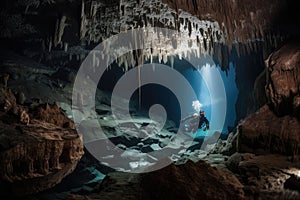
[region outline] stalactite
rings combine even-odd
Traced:
[[[64,14],[59,20],[57,20],[55,29],[54,40],[54,45],[55,47],[62,42],[62,37],[64,33],[65,27],[67,26],[66,22],[67,18]]]
[[[52,48],[52,38],[50,36],[48,47],[48,52],[51,52]]]
[[[141,80],[141,68],[140,70],[141,66],[138,66],[138,87],[139,93],[138,97],[139,101],[139,109],[141,109],[142,103],[142,95]]]
[[[64,51],[67,52],[68,50],[68,43],[64,43]]]
[[[80,40],[82,40],[85,36],[87,31],[86,27],[87,23],[87,19],[85,13],[85,5],[84,0],[82,0],[81,9],[81,19],[80,34]]]
[[[131,57],[129,57],[130,59],[128,60],[129,64],[130,62],[132,67],[136,65],[136,60],[135,60],[133,52],[131,52],[129,56]]]
[[[163,55],[163,61],[165,65],[168,61],[168,57],[166,51]]]
[[[171,55],[170,58],[170,63],[172,68],[174,68],[174,61],[175,59],[173,55]]]
[[[180,60],[182,60],[182,52],[178,52],[179,61]]]
[[[31,158],[29,158],[28,163],[28,172],[30,176],[34,173],[34,160]]]
[[[235,43],[235,47],[237,55],[238,57],[242,56],[240,54],[240,50],[239,43]]]
[[[182,40],[177,36],[172,39],[172,47],[175,50],[167,54],[179,53],[182,55],[187,56],[193,54],[199,58],[202,53],[212,55],[214,42],[218,42],[223,43],[225,40],[225,35],[220,28],[218,23],[215,23],[207,21],[202,21],[186,12],[176,12],[161,2],[143,2],[143,6],[136,5],[136,2],[129,0],[130,4],[135,5],[135,13],[131,7],[126,7],[127,3],[121,2],[119,8],[117,15],[108,20],[113,20],[108,23],[100,17],[110,15],[109,8],[105,7],[105,11],[102,9],[98,9],[101,5],[94,3],[88,3],[82,0],[81,13],[81,33],[84,29],[81,39],[86,37],[88,41],[92,42],[96,40],[92,32],[98,31],[100,36],[96,36],[104,39],[110,35],[112,30],[124,30],[126,31],[140,26],[145,27],[151,25],[146,21],[150,21],[154,26],[158,22],[162,23],[164,27],[169,28],[172,26],[177,27],[183,35],[188,35],[190,39],[188,41]],[[156,52],[151,53],[143,52],[141,53],[145,59],[149,59],[153,63],[153,56],[157,56],[159,61],[165,63],[167,59],[164,51],[160,53]],[[135,66],[136,58],[130,59],[130,56],[126,55],[126,58],[118,62],[119,65],[123,64],[127,71],[131,66]],[[167,37],[174,37],[172,36],[167,36],[166,33],[160,33],[154,30],[160,43],[164,43]],[[132,20],[136,15],[143,21],[142,24],[138,24],[136,20]],[[156,10],[157,7],[161,8],[165,12],[161,14],[160,10]],[[85,7],[89,6],[89,10],[86,15],[86,11]],[[154,15],[148,15],[152,11],[157,13]],[[185,42],[188,42],[188,51],[186,48]],[[137,42],[141,42],[141,38],[137,38]],[[109,49],[109,45],[106,45],[105,50]],[[120,21],[119,15],[124,15]],[[110,24],[114,24],[112,29]],[[150,33],[148,37],[153,37]],[[101,31],[97,29],[101,27]],[[106,53],[114,53],[112,52],[105,52]],[[203,37],[205,37],[204,41],[203,43]],[[152,5],[147,7],[146,5]],[[200,42],[202,39],[202,45]]]
[[[203,46],[205,51],[207,51],[207,42],[206,38],[203,38]]]
[[[218,49],[217,56],[220,66],[223,66],[223,57],[222,50],[222,46],[220,46],[216,49]]]
[[[124,63],[125,71],[127,72],[129,68],[128,61],[126,59]]]
[[[150,63],[153,63],[153,55],[151,53],[150,58]]]
[[[162,58],[163,60],[162,56],[163,57],[161,52],[159,52],[158,55],[158,62],[161,63],[162,63]]]
[[[83,97],[81,93],[78,93],[77,96],[77,104],[76,105],[81,112],[83,110],[83,106],[84,102],[83,101]]]

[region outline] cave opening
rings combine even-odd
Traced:
[[[217,123],[222,121],[222,116],[215,115],[215,119],[212,118],[212,106],[219,103],[224,100],[223,97],[217,98],[216,97],[212,98],[210,90],[214,89],[216,94],[221,93],[221,91],[217,91],[224,89],[226,94],[225,100],[226,114],[221,132],[226,135],[235,127],[237,122],[236,111],[236,105],[239,91],[238,90],[236,82],[236,73],[233,61],[229,63],[229,68],[227,71],[223,71],[219,65],[214,63],[211,59],[204,56],[200,58],[191,58],[199,65],[195,67],[186,59],[179,58],[179,56],[174,56],[174,60],[172,60],[170,55],[165,65],[181,74],[191,87],[196,95],[196,99],[191,96],[186,92],[186,88],[175,80],[173,83],[182,93],[181,94],[187,103],[185,105],[181,105],[176,96],[170,89],[158,84],[150,84],[144,85],[134,91],[130,99],[130,108],[138,110],[140,114],[149,117],[148,112],[152,105],[160,104],[165,108],[167,115],[167,119],[173,121],[176,127],[179,128],[180,120],[184,117],[191,115],[200,111],[193,107],[193,102],[198,101],[201,105],[201,110],[205,111],[208,120],[213,121]],[[113,63],[103,75],[99,81],[98,88],[111,94],[117,83],[123,75],[125,77],[127,72],[124,72],[124,66],[120,66],[116,63]],[[220,76],[223,88],[219,88],[213,82],[217,76],[213,73],[218,73]],[[155,63],[159,63],[159,58],[154,57],[152,61],[153,72],[160,73],[159,69],[157,69]],[[205,135],[203,130],[199,129],[195,135],[196,138]],[[211,88],[209,90],[207,81],[211,83]],[[151,64],[149,60],[143,64]],[[218,113],[218,108],[214,110]],[[135,78],[138,79],[138,73]],[[181,114],[182,109],[185,111]],[[167,79],[170,77],[164,77]]]

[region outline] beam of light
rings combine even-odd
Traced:
[[[226,94],[223,81],[221,76],[220,73],[215,65],[211,66],[210,64],[206,64],[206,65],[202,67],[199,71],[199,72],[203,79],[208,89],[209,95],[204,95],[210,97],[210,99],[201,99],[200,97],[200,101],[203,103],[203,107],[207,107],[208,111],[207,112],[207,117],[210,122],[210,129],[211,130],[207,131],[206,135],[212,135],[214,132],[219,131],[217,132],[222,132],[225,120],[226,114]],[[206,103],[210,103],[210,105],[206,105]],[[202,92],[201,90],[200,93]]]
[[[229,63],[229,68],[227,72],[222,71],[220,67],[218,67],[218,69],[223,80],[227,96],[227,108],[228,112],[226,114],[226,119],[224,128],[223,132],[226,133],[228,133],[228,127],[234,127],[236,122],[236,105],[238,97],[239,91],[236,84],[236,72],[232,62]]]

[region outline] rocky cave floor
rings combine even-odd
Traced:
[[[135,174],[115,172],[103,163],[101,164],[86,151],[73,173],[64,178],[58,185],[37,194],[26,196],[21,199],[148,199],[164,199],[169,198],[182,199],[186,198],[197,199],[203,195],[205,199],[254,199],[300,199],[300,161],[294,157],[273,154],[257,155],[249,153],[236,153],[237,131],[230,133],[227,140],[219,140],[217,144],[212,144],[205,140],[198,140],[188,145],[179,139],[172,139],[177,130],[172,122],[168,121],[162,131],[158,132],[156,124],[136,111],[132,113],[135,126],[128,128],[126,120],[117,127],[112,121],[110,108],[109,95],[101,91],[97,91],[96,97],[97,101],[96,109],[97,115],[92,119],[88,119],[82,123],[92,131],[95,125],[95,120],[99,121],[108,137],[120,148],[124,150],[124,154],[120,155],[121,159],[126,154],[133,155],[138,154],[144,158],[150,152],[160,150],[167,145],[171,149],[176,149],[178,153],[171,158],[177,165],[173,164],[161,170],[145,174]],[[38,105],[43,102],[56,102],[70,119],[72,118],[71,103],[72,82],[75,76],[73,72],[67,69],[51,69],[21,57],[14,56],[13,59],[6,57],[1,67],[1,74],[9,73],[8,87],[14,92],[17,104],[30,107],[35,101]],[[1,126],[8,126],[3,117],[4,113],[2,111],[0,117]],[[89,140],[99,139],[99,134],[91,132]],[[204,150],[199,150],[199,146],[206,141],[207,143]],[[127,135],[122,134],[122,128],[131,133],[133,134]],[[145,134],[139,140],[135,139],[138,135],[135,134]],[[115,158],[112,156],[107,156],[108,161]],[[29,127],[34,125],[34,120]],[[180,153],[180,149],[186,149]],[[23,123],[22,127],[27,127]],[[2,137],[5,133],[1,133]],[[2,148],[3,140],[1,142]]]

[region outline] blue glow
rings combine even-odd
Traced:
[[[212,99],[207,86],[202,76],[204,76],[209,80],[213,82],[215,77],[212,73],[211,67],[217,68],[208,64],[206,66],[202,66],[199,71],[201,73],[197,73],[197,71],[191,68],[182,71],[182,73],[189,81],[193,88],[196,92],[198,99],[202,105],[201,109],[204,110],[209,121],[211,122],[215,120],[214,122],[218,123],[218,121],[222,121],[221,117],[213,119],[211,117],[211,110],[212,106],[219,103],[223,99]],[[217,67],[222,79],[225,88],[227,105],[227,109],[224,126],[222,132],[224,134],[228,133],[228,127],[234,127],[236,119],[236,110],[235,106],[237,99],[238,95],[238,91],[235,80],[236,78],[236,73],[232,63],[230,63],[228,72],[222,71],[220,67]],[[207,135],[209,131],[204,131],[200,128],[197,132],[195,137],[199,137]],[[196,100],[190,99],[191,105],[186,105],[190,107],[189,108],[190,113],[186,113],[186,115],[190,114],[195,113],[195,111],[191,103]],[[215,88],[216,91],[220,90],[220,88]]]
[[[226,72],[223,71],[222,72],[220,67],[218,67],[218,71],[219,70],[223,80],[227,97],[227,111],[223,133],[227,133],[228,132],[227,127],[234,127],[236,122],[236,104],[239,92],[236,83],[236,72],[232,62],[230,62],[229,67],[229,69],[226,76]]]
[[[217,124],[223,123],[224,115],[217,116],[219,115],[214,114],[214,119],[212,119],[212,107],[214,106],[216,112],[221,111],[220,102],[224,101],[224,99],[218,98],[218,93],[222,94],[222,89],[226,91],[226,100],[227,104],[225,122],[221,129],[223,134],[228,133],[228,127],[235,127],[236,111],[235,105],[237,100],[238,92],[235,79],[236,79],[236,74],[235,69],[232,63],[230,63],[227,73],[207,59],[196,59],[199,64],[199,70],[196,70],[190,63],[185,60],[179,60],[177,56],[174,63],[174,69],[181,73],[190,84],[197,96],[197,99],[192,99],[185,87],[174,80],[174,84],[181,90],[187,104],[183,105],[179,105],[177,100],[173,93],[166,88],[158,85],[147,85],[142,87],[142,100],[143,108],[147,109],[154,104],[162,104],[168,113],[168,118],[174,121],[178,125],[182,115],[183,116],[193,115],[196,111],[192,105],[193,101],[198,100],[202,105],[201,110],[205,111],[207,119],[212,123]],[[198,130],[197,134],[193,136],[198,137],[213,134],[215,130],[211,129],[210,131],[206,131]],[[217,98],[212,99],[212,95],[210,94],[208,86],[204,79],[205,78],[209,83],[217,97]],[[218,87],[216,78],[220,76],[225,88],[219,88]],[[186,113],[180,113],[180,106],[184,106]],[[215,72],[218,72],[219,76],[216,76]],[[137,91],[134,96],[138,96]],[[171,68],[170,63],[168,64]]]

